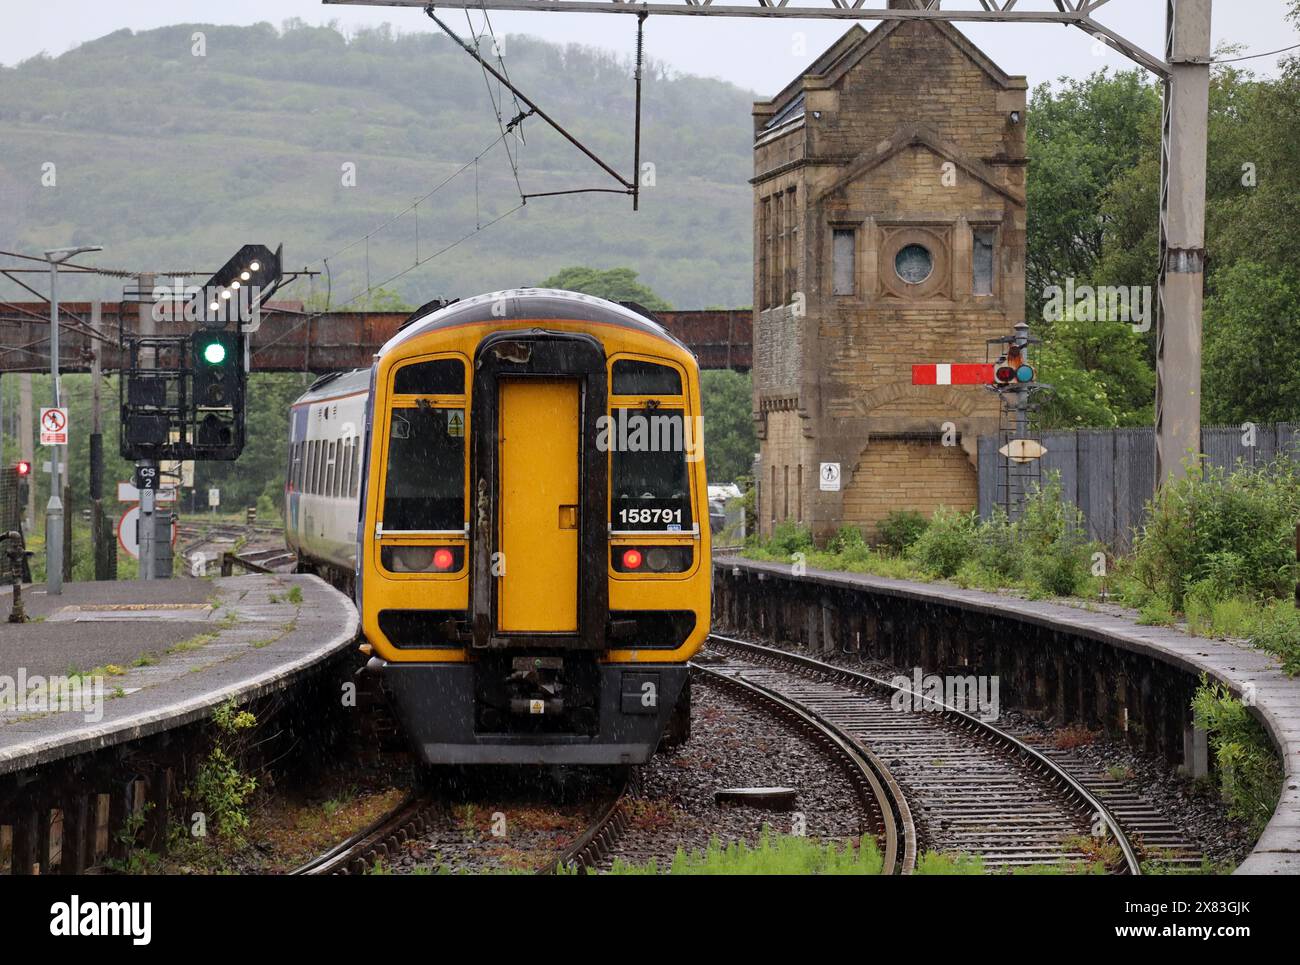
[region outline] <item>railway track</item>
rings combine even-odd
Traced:
[[[178,535],[181,540],[180,555],[184,561],[184,572],[192,576],[209,573],[212,566],[220,562],[223,552],[232,552],[253,571],[287,571],[296,561],[296,555],[282,543],[283,528],[277,524],[267,523],[240,524],[236,523],[210,523],[189,521],[178,525]],[[241,540],[254,545],[235,550]],[[202,565],[195,567],[200,551],[204,558]],[[278,541],[278,545],[266,546],[267,541]]]
[[[289,873],[293,875],[334,875],[365,874],[378,862],[389,858],[402,844],[425,831],[433,808],[439,806],[434,798],[426,794],[418,793],[408,797],[395,808],[361,831]]]
[[[424,791],[411,794],[394,808],[367,827],[290,872],[294,875],[343,875],[366,874],[380,862],[390,862],[407,843],[433,830],[447,810],[447,803],[439,794]],[[629,822],[628,802],[639,793],[638,771],[632,767],[623,773],[615,792],[582,833],[536,870],[538,874],[556,874],[561,868],[582,873],[598,866],[612,851]]]
[[[751,705],[775,716],[801,731],[838,765],[854,791],[870,825],[862,831],[874,837],[882,856],[882,874],[909,874],[914,870],[917,854],[917,836],[914,822],[903,792],[887,768],[872,751],[862,745],[834,721],[810,706],[760,682],[719,667],[698,662],[692,664],[692,672],[739,697]]]
[[[913,818],[916,849],[979,856],[989,871],[1006,871],[1019,867],[1103,860],[1112,874],[1141,874],[1138,856],[1113,809],[1055,761],[1023,741],[970,714],[948,707],[906,712],[894,708],[894,697],[899,691],[887,681],[780,650],[714,634],[705,653],[709,671],[779,695],[845,735],[858,750],[871,754],[902,793]]]

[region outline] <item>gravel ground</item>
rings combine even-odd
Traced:
[[[1135,751],[1127,745],[1097,734],[1092,742],[1072,748],[1074,755],[1083,761],[1086,773],[1118,777],[1171,823],[1214,864],[1235,867],[1248,855],[1254,843],[1254,837],[1246,823],[1227,817],[1226,807],[1211,785],[1185,778],[1177,774],[1161,759]],[[1031,717],[1013,711],[1005,713],[999,725],[1025,740],[1028,734],[1038,738],[1030,743],[1052,745],[1057,732]]]
[[[851,786],[837,766],[801,732],[759,711],[699,679],[692,683],[692,738],[686,745],[659,753],[642,770],[643,797],[632,805],[630,827],[618,843],[616,857],[637,864],[653,859],[665,871],[679,847],[691,851],[704,850],[714,837],[724,844],[739,840],[755,842],[765,825],[778,832],[791,833],[802,823],[807,836],[825,840],[856,839],[866,828],[866,818]],[[792,786],[798,793],[795,812],[780,813],[744,806],[718,805],[713,794],[722,787]]]
[[[433,817],[431,830],[409,843],[384,871],[418,874],[443,873],[533,873],[554,860],[559,852],[582,833],[612,799],[617,788],[614,776],[608,771],[577,769],[524,772],[516,768],[477,772],[436,789],[437,796],[447,804]]]
[[[1076,753],[1086,762],[1090,771],[1123,773],[1125,781],[1131,781],[1135,792],[1151,804],[1152,808],[1185,834],[1188,840],[1213,862],[1233,866],[1241,862],[1253,846],[1255,840],[1244,822],[1228,817],[1226,806],[1212,788],[1181,776],[1163,759],[1136,750],[1098,734],[1089,744],[1075,748]],[[876,660],[863,660],[853,654],[810,654],[821,661],[842,665],[873,676],[889,679],[896,675],[911,677],[912,668],[897,668]],[[999,725],[1023,738],[1022,732],[1038,735],[1040,742],[1051,745],[1056,732],[1035,719],[1015,712],[1004,712]],[[781,646],[792,652],[803,652],[797,647]]]

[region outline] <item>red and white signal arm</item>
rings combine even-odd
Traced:
[[[40,411],[40,445],[66,445],[68,441],[68,410],[64,407],[43,407]]]
[[[994,381],[994,366],[990,364],[939,363],[912,365],[912,385],[991,385]]]

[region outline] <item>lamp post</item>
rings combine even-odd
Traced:
[[[61,496],[61,463],[64,446],[56,445],[52,447],[51,472],[51,490],[46,512],[47,593],[61,595],[63,587],[63,544],[64,508]],[[59,375],[59,342],[57,281],[59,265],[75,255],[102,250],[102,246],[78,246],[45,250],[44,254],[50,265],[51,304],[50,323],[50,367],[53,385],[52,392],[54,408],[61,407]]]

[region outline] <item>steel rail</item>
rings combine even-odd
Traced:
[[[829,664],[804,655],[717,634],[711,634],[708,641],[724,651],[730,649],[767,662],[796,668],[835,682],[851,685],[855,688],[890,697],[901,692],[924,701],[936,710],[936,715],[1016,758],[1027,767],[1041,776],[1076,807],[1100,818],[1120,851],[1123,863],[1122,873],[1137,875],[1142,873],[1139,859],[1121,824],[1109,809],[1078,780],[1049,758],[1024,742],[976,716],[865,673]]]
[[[815,737],[839,762],[856,791],[865,810],[879,817],[882,837],[882,875],[912,874],[918,853],[915,825],[903,791],[888,769],[871,750],[813,710],[776,691],[757,683],[728,675],[698,663],[691,663],[692,670],[712,682],[747,696],[753,702],[774,708],[777,716],[794,724]]]

